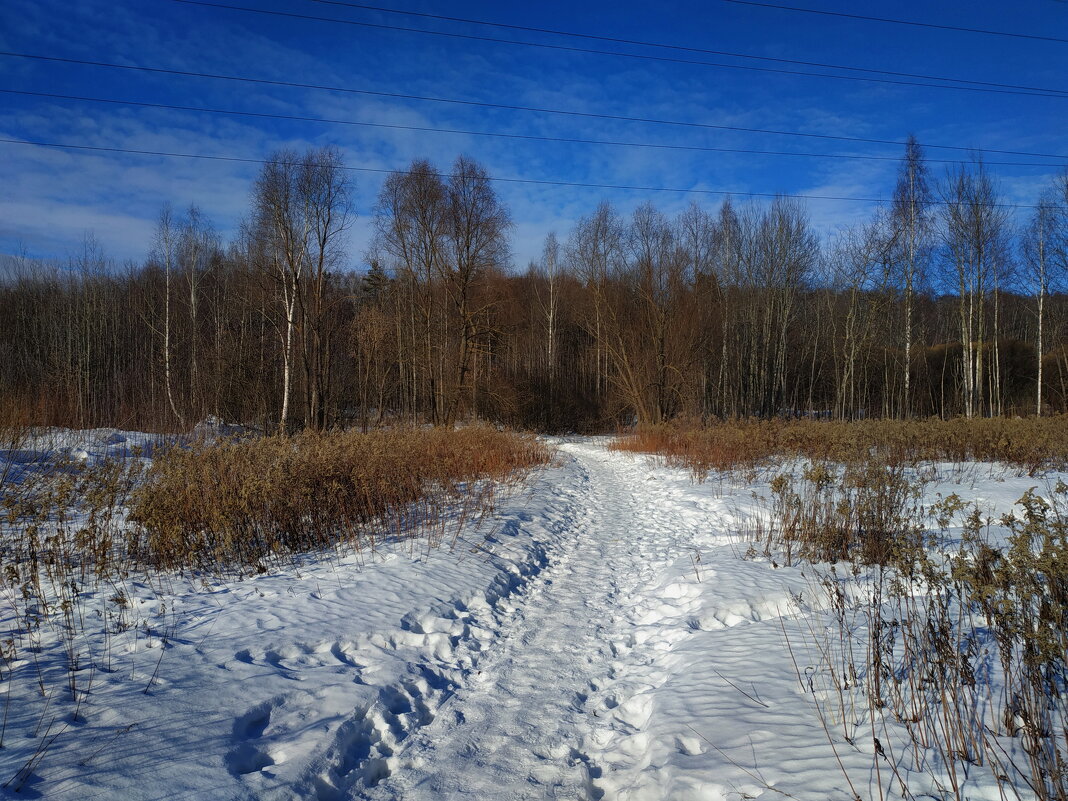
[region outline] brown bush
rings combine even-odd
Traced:
[[[384,531],[399,537],[438,531],[448,518],[460,522],[493,508],[494,483],[515,482],[529,469],[549,461],[550,451],[535,438],[481,426],[454,430],[397,429],[364,434],[352,432],[316,433],[174,449],[154,462],[143,485],[133,495],[129,514],[136,534],[130,544],[138,559],[162,568],[258,565],[275,556],[342,545],[373,546]]]
[[[704,480],[709,473],[752,469],[768,463],[771,459],[796,458],[847,463],[866,461],[874,457],[893,465],[913,465],[923,462],[1002,462],[1033,474],[1042,469],[1068,466],[1068,416],[1057,417],[854,421],[758,420],[720,423],[704,427],[659,426],[644,428],[616,440],[611,446],[615,450],[658,454],[670,465],[690,469],[697,480]]]

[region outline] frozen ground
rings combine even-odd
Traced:
[[[840,760],[863,798],[875,797],[869,745],[830,744],[795,671],[788,644],[803,670],[815,658],[805,641],[814,587],[802,570],[742,558],[746,549],[731,532],[760,509],[763,486],[719,481],[693,486],[687,474],[606,450],[604,440],[561,441],[559,464],[538,474],[527,490],[502,504],[496,528],[465,532],[452,553],[395,547],[375,553],[309,561],[299,569],[209,586],[188,578],[102,589],[86,602],[107,611],[107,595],[122,590],[134,625],[88,644],[109,668],[79,680],[91,688],[78,713],[48,724],[56,735],[20,792],[8,796],[59,799],[604,799],[704,801],[751,798],[849,799]],[[38,699],[10,698],[0,766],[2,783],[32,756],[49,715]],[[978,466],[955,485],[939,485],[1003,511],[1039,480]],[[103,433],[83,458],[124,445]],[[62,676],[53,668],[56,686],[53,710],[66,710]],[[973,797],[988,797],[979,779]]]

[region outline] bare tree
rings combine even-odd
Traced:
[[[440,360],[435,357],[443,342],[435,335],[435,322],[439,312],[434,286],[447,256],[448,200],[445,183],[429,162],[421,160],[413,163],[407,172],[391,174],[384,183],[379,198],[375,226],[375,249],[393,261],[409,295],[407,327],[409,388],[410,405],[413,412],[420,407],[420,397],[424,393],[432,422],[439,423],[444,417]]]
[[[1058,286],[1068,267],[1068,211],[1063,204],[1068,204],[1068,172],[1051,187],[1041,197],[1021,238],[1022,251],[1025,262],[1031,271],[1031,283],[1034,294],[1036,322],[1036,415],[1043,415],[1043,359],[1045,352],[1045,338],[1046,302],[1051,289]]]
[[[791,199],[778,198],[764,211],[752,206],[745,208],[738,222],[739,243],[737,252],[740,327],[739,331],[741,408],[745,414],[769,416],[784,412],[788,394],[787,380],[791,326],[794,322],[800,294],[808,285],[818,258],[818,243],[808,224],[807,215],[802,206]]]
[[[549,232],[544,242],[541,266],[544,272],[546,287],[545,297],[538,295],[539,304],[545,320],[546,364],[548,383],[549,401],[551,406],[555,393],[556,364],[557,356],[556,347],[559,299],[560,269],[560,247],[555,232]]]
[[[902,292],[902,305],[904,357],[902,393],[898,409],[899,416],[907,417],[911,412],[911,385],[914,308],[916,290],[924,275],[924,267],[929,247],[931,224],[929,210],[931,201],[928,174],[923,158],[922,148],[914,136],[910,135],[906,143],[906,149],[894,193],[892,212],[892,225],[895,249],[894,267]]]
[[[649,398],[641,404],[649,422],[661,422],[675,415],[681,406],[684,389],[684,378],[691,370],[695,359],[696,319],[690,306],[693,271],[690,253],[679,241],[678,229],[650,204],[643,204],[633,214],[628,240],[631,277],[635,292],[637,325],[627,326],[636,332],[641,342],[632,345],[642,385],[638,389]]]
[[[1049,288],[1051,257],[1051,242],[1055,222],[1053,205],[1048,197],[1044,197],[1035,209],[1022,241],[1022,248],[1025,260],[1032,272],[1036,306],[1036,415],[1042,415],[1044,335],[1045,303]]]
[[[738,388],[741,382],[740,347],[737,343],[741,336],[739,320],[743,281],[741,250],[742,240],[741,223],[729,196],[720,207],[715,224],[713,261],[716,277],[721,309],[720,353],[718,371],[718,414],[724,417],[736,417],[741,413]]]
[[[444,422],[449,426],[456,420],[468,395],[474,352],[485,329],[482,317],[486,309],[478,304],[475,296],[476,284],[488,269],[506,264],[509,255],[507,233],[511,225],[509,213],[496,194],[485,168],[465,156],[460,156],[454,164],[448,182],[448,223],[447,228],[448,258],[439,263],[443,280],[457,317],[459,340],[457,348],[455,378]]]
[[[303,292],[297,293],[302,305],[304,325],[304,358],[307,399],[306,426],[320,430],[326,426],[330,372],[331,340],[336,324],[327,296],[329,275],[342,266],[344,258],[344,237],[355,218],[352,197],[354,185],[344,168],[342,156],[336,148],[329,147],[307,152],[301,161],[298,176],[298,195],[309,234],[307,246],[308,280]]]
[[[702,419],[709,413],[714,394],[713,383],[716,371],[714,365],[716,354],[713,348],[713,329],[715,312],[724,317],[724,301],[723,288],[717,276],[717,255],[719,247],[719,232],[715,218],[696,203],[692,203],[679,217],[676,223],[678,241],[689,263],[697,307],[693,312],[698,329],[695,334],[699,340],[693,344],[700,349],[702,362],[699,391]]]
[[[839,418],[853,418],[861,412],[864,386],[868,383],[859,375],[862,355],[870,352],[876,317],[880,310],[877,303],[873,302],[887,277],[885,268],[891,243],[887,241],[887,229],[882,220],[876,219],[869,223],[839,232],[826,258],[828,277],[834,286],[846,296],[844,319],[839,319],[839,315],[829,315],[833,326],[839,329],[834,356],[839,363],[834,414]]]
[[[607,295],[609,288],[609,275],[619,269],[624,260],[624,244],[625,228],[612,206],[606,202],[602,202],[592,215],[579,220],[569,238],[566,250],[569,262],[573,270],[583,281],[592,300],[593,322],[585,321],[594,345],[594,361],[593,380],[594,394],[598,401],[602,400],[607,375],[604,327],[607,308]]]
[[[172,377],[171,333],[171,277],[176,263],[179,235],[174,223],[171,207],[167,203],[162,210],[158,220],[155,238],[155,254],[163,266],[165,279],[164,288],[164,312],[162,354],[164,369],[164,387],[169,407],[180,425],[184,427],[185,421],[175,402]]]
[[[986,386],[989,367],[984,353],[988,331],[986,304],[996,279],[999,260],[1004,258],[1004,241],[1007,224],[1007,212],[999,205],[993,182],[979,161],[971,171],[963,165],[948,175],[942,187],[942,235],[947,257],[956,275],[959,305],[958,319],[962,351],[962,398],[965,415],[969,418],[984,412],[987,396]]]
[[[294,370],[294,337],[302,333],[306,399],[305,426],[320,427],[325,423],[324,386],[325,382],[323,314],[324,292],[328,269],[338,263],[342,236],[351,223],[350,183],[345,175],[340,153],[332,148],[308,151],[303,157],[290,150],[276,152],[264,166],[254,188],[256,228],[267,240],[263,269],[277,281],[285,325],[282,337],[283,371],[283,394],[279,425],[283,430],[288,428]]]
[[[185,275],[189,313],[189,385],[188,404],[193,414],[199,414],[202,406],[202,393],[198,342],[200,331],[198,319],[200,286],[208,271],[213,256],[219,247],[218,238],[210,224],[196,205],[191,205],[180,225],[177,250],[178,260]]]

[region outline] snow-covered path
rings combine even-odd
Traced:
[[[541,572],[502,631],[492,652],[479,662],[476,674],[447,701],[434,723],[409,740],[392,775],[367,794],[372,798],[603,798],[606,763],[634,760],[636,769],[648,747],[648,702],[626,678],[636,665],[652,662],[679,635],[663,625],[665,618],[676,618],[680,628],[687,626],[686,585],[674,585],[670,600],[652,591],[659,573],[684,551],[688,525],[652,483],[640,480],[634,465],[589,445],[564,445],[578,475],[568,509],[553,522],[561,536],[549,566]],[[654,621],[661,624],[657,637],[639,643],[635,632]]]
[[[466,526],[452,549],[405,541],[368,553],[310,557],[294,567],[247,579],[206,584],[201,579],[129,580],[86,597],[87,609],[106,608],[113,592],[128,599],[124,625],[80,645],[106,658],[106,668],[78,680],[86,692],[72,717],[58,641],[39,651],[50,688],[44,698],[33,688],[9,699],[0,782],[36,759],[19,793],[0,787],[0,798],[291,801],[478,799],[603,799],[607,801],[738,801],[750,798],[842,799],[879,797],[866,738],[844,743],[841,720],[831,722],[838,744],[832,748],[798,673],[816,670],[821,658],[812,627],[822,625],[810,607],[818,594],[805,570],[747,556],[737,529],[751,516],[765,513],[767,484],[720,478],[695,486],[686,472],[608,450],[603,439],[560,441],[558,463],[533,477],[527,489],[501,502],[493,529]],[[981,499],[992,510],[1007,509],[1034,481],[1002,471],[938,487]],[[88,432],[105,449],[123,441],[123,432]],[[43,755],[36,751],[42,727],[55,734]]]

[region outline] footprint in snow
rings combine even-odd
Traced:
[[[227,769],[235,776],[245,775],[261,771],[277,762],[261,741],[270,724],[272,713],[282,702],[277,699],[272,699],[253,708],[235,720],[232,735],[234,745],[225,758]]]

